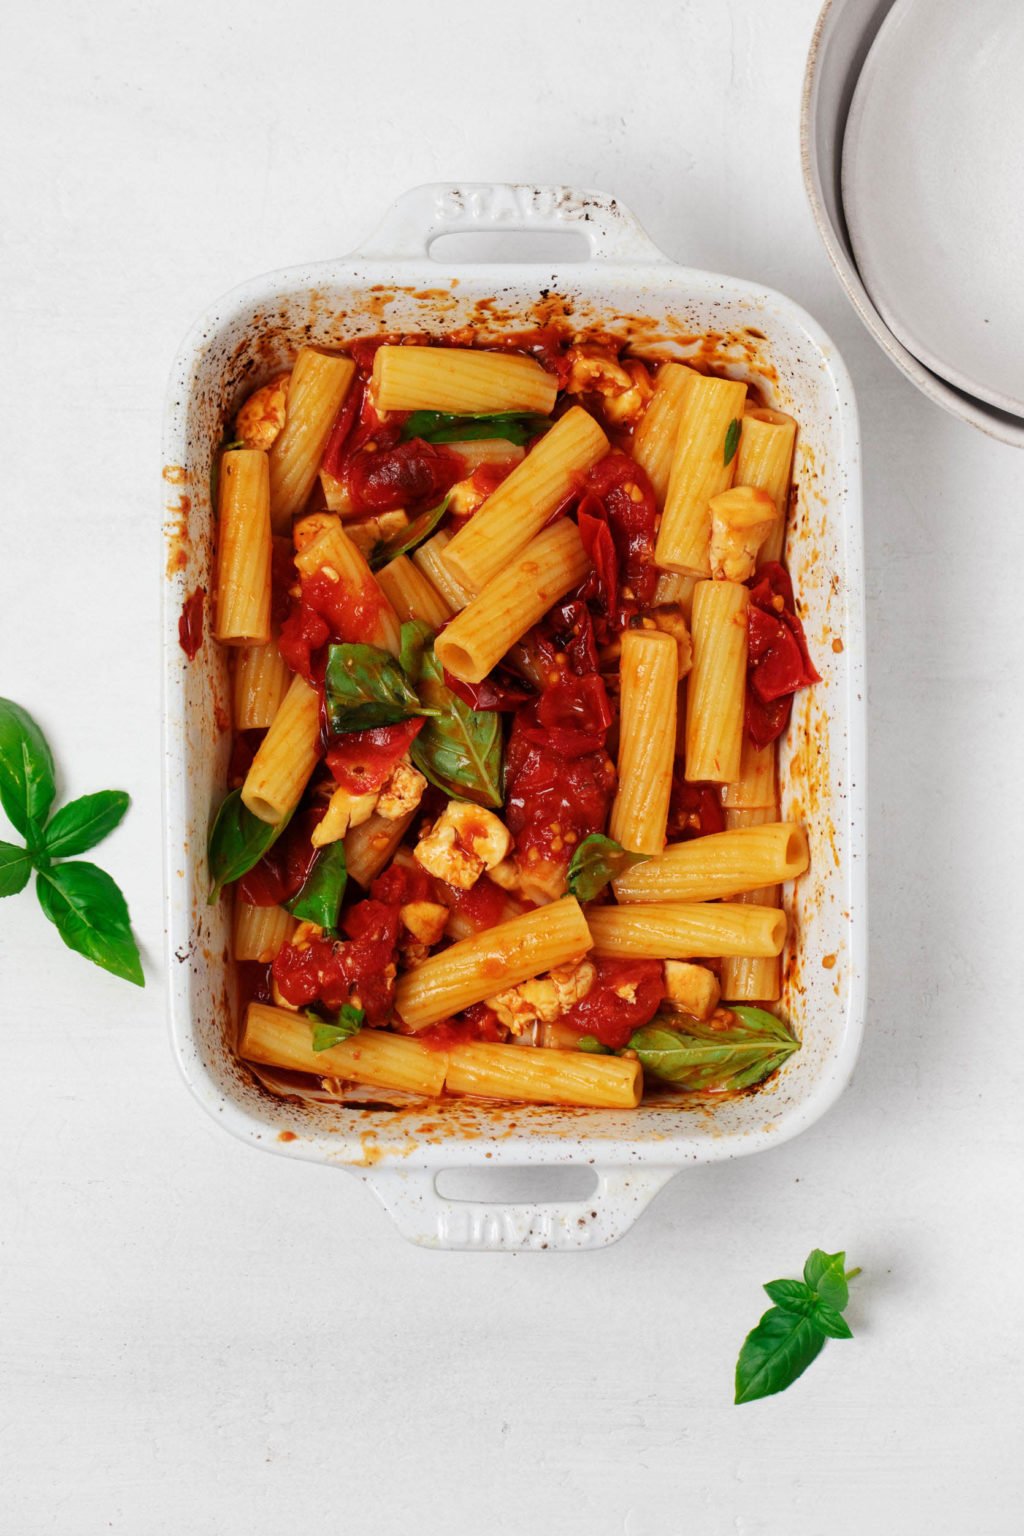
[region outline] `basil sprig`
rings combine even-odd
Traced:
[[[15,702],[0,698],[0,802],[9,820],[25,840],[25,846],[0,841],[0,897],[17,894],[26,887],[33,869],[37,872],[36,893],[44,914],[53,922],[66,945],[108,971],[141,987],[145,984],[138,948],[132,933],[127,903],[115,880],[90,861],[54,862],[91,849],[117,827],[129,806],[129,796],[123,791],[103,791],[79,797],[50,816],[56,792],[54,761],[44,734],[29,713]]]
[[[238,880],[258,863],[284,830],[288,819],[277,825],[271,825],[254,816],[242,802],[240,789],[229,792],[219,809],[210,833],[208,844],[208,865],[211,878],[210,905],[216,901],[223,886]]]
[[[418,716],[435,714],[435,710],[422,704],[398,662],[387,652],[375,646],[356,643],[342,643],[329,646],[325,682],[325,698],[330,731],[337,733],[367,729],[393,724]]]
[[[368,561],[372,570],[376,571],[402,555],[417,547],[434,532],[447,510],[450,499],[450,492],[438,505],[421,513],[410,522],[408,526],[389,540],[377,544]]]
[[[312,1049],[316,1052],[327,1050],[356,1034],[362,1028],[365,1018],[365,1010],[346,1003],[340,1009],[334,1021],[326,1022],[307,1009],[307,1014],[312,1026]]]
[[[501,808],[502,730],[500,714],[492,711],[475,711],[444,684],[443,669],[434,651],[432,631],[420,620],[402,626],[401,656],[411,679],[417,685],[420,697],[429,707],[418,712],[431,715],[410,748],[413,763],[434,784],[450,795],[492,808]]]
[[[582,1052],[594,1054],[613,1054],[610,1048],[602,1043],[594,1035],[586,1034],[579,1037],[576,1047]]]
[[[569,864],[567,880],[569,892],[581,902],[591,901],[613,880],[635,865],[646,861],[649,856],[628,851],[614,839],[595,832],[583,839],[575,850]]]
[[[817,1248],[808,1256],[802,1282],[786,1279],[769,1282],[763,1287],[775,1305],[764,1313],[757,1326],[747,1335],[740,1352],[735,1372],[735,1403],[745,1403],[782,1391],[794,1382],[818,1356],[827,1338],[848,1339],[854,1335],[842,1314],[849,1300],[848,1281],[861,1272],[859,1268],[845,1271],[845,1253],[828,1254]]]
[[[320,849],[302,886],[294,898],[285,904],[289,912],[299,920],[310,922],[332,933],[336,931],[341,906],[347,883],[347,866],[342,840],[337,840]]]
[[[524,412],[505,412],[493,414],[458,415],[449,413],[422,410],[411,413],[402,429],[402,439],[407,441],[413,438],[435,443],[482,440],[500,438],[521,446],[553,425],[551,418],[536,413]]]
[[[738,417],[729,421],[725,437],[723,452],[723,466],[728,466],[737,452],[741,431],[741,421]]]
[[[799,1048],[799,1043],[782,1020],[766,1010],[737,1005],[731,1007],[732,1022],[723,1027],[686,1017],[685,1023],[663,1014],[634,1033],[628,1044],[637,1054],[645,1072],[686,1091],[736,1092],[761,1082]]]

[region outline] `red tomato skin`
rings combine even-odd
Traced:
[[[613,960],[601,958],[594,961],[598,973],[590,992],[558,1021],[578,1028],[581,1034],[593,1035],[601,1043],[614,1050],[625,1047],[634,1032],[651,1020],[657,1012],[664,995],[664,975],[662,962],[653,960]],[[615,987],[633,988],[633,1000],[619,996]]]

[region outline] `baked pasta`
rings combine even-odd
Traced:
[[[353,1084],[420,1095],[456,1094],[591,1107],[635,1107],[644,1092],[730,1093],[761,1084],[798,1045],[778,1012],[787,926],[779,890],[809,865],[804,828],[780,819],[775,754],[797,690],[817,680],[782,560],[796,422],[764,405],[743,381],[537,332],[478,347],[411,336],[361,339],[335,351],[310,347],[244,402],[215,462],[219,544],[214,636],[233,651],[234,737],[228,792],[213,822],[209,851],[213,900],[229,887],[242,1002],[239,1054],[286,1091],[289,1082],[343,1096]]]

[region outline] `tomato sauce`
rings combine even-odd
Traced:
[[[578,1028],[581,1034],[589,1034],[611,1049],[620,1049],[627,1045],[633,1033],[652,1019],[658,1010],[664,993],[662,961],[653,960],[616,960],[601,958],[595,961],[597,976],[591,990],[564,1015],[560,1022]]]

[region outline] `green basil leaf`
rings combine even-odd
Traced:
[[[816,1248],[809,1256],[804,1267],[804,1281],[827,1306],[842,1311],[849,1301],[849,1291],[845,1271],[846,1252],[828,1254]]]
[[[37,874],[37,893],[44,913],[55,925],[66,945],[112,973],[142,987],[145,983],[138,949],[131,931],[129,914],[123,894],[112,878],[92,863],[82,861],[62,863]]]
[[[41,835],[55,795],[54,763],[48,744],[39,726],[28,712],[11,700],[0,697],[0,803],[13,826],[31,843]]]
[[[809,1286],[802,1282],[786,1279],[766,1283],[763,1288],[776,1305],[784,1310],[803,1316],[811,1315],[817,1303],[817,1298]]]
[[[724,455],[723,462],[724,466],[728,466],[737,452],[741,431],[741,419],[735,418],[729,422],[724,443]]]
[[[409,523],[406,528],[389,540],[378,544],[373,551],[369,561],[372,570],[377,571],[393,560],[415,548],[433,533],[447,510],[450,499],[450,492],[437,506],[421,513]]]
[[[461,415],[423,410],[411,413],[402,430],[402,440],[407,441],[413,438],[435,443],[482,440],[500,438],[521,446],[554,425],[550,417],[528,412],[510,412],[476,415]]]
[[[411,684],[416,687],[420,681],[424,650],[434,639],[434,630],[423,620],[406,621],[401,625],[399,663]]]
[[[430,781],[450,795],[492,808],[501,808],[502,738],[501,715],[494,711],[474,711],[444,684],[442,667],[431,644],[424,647],[420,664],[420,695],[432,708],[433,719],[429,719],[412,744],[410,751],[413,763]]]
[[[341,1007],[335,1020],[330,1022],[325,1022],[315,1015],[306,1011],[312,1023],[312,1049],[316,1052],[327,1050],[358,1033],[365,1021],[365,1010],[346,1004]]]
[[[122,819],[130,803],[130,798],[127,792],[108,790],[80,797],[59,809],[45,828],[44,842],[47,858],[62,858],[82,853],[93,847],[115,829]]]
[[[219,808],[211,830],[208,845],[208,863],[212,883],[209,899],[211,904],[216,901],[223,886],[239,879],[257,864],[284,830],[287,820],[278,826],[271,825],[254,816],[242,802],[240,789],[230,792]]]
[[[613,839],[602,834],[595,833],[587,836],[575,850],[568,866],[568,891],[581,902],[591,901],[614,879],[639,863],[647,861],[649,856],[628,851]]]
[[[759,1323],[748,1335],[741,1348],[735,1372],[735,1403],[746,1403],[784,1390],[804,1372],[822,1350],[825,1340],[812,1319],[773,1307],[763,1315]]]
[[[31,857],[25,848],[6,842],[0,842],[0,898],[16,894],[22,890],[27,883],[33,867]]]
[[[432,714],[436,711],[422,705],[398,663],[388,652],[373,646],[356,643],[342,643],[329,646],[325,682],[325,697],[330,730],[335,733],[367,729],[397,723],[416,716]]]
[[[592,1035],[581,1035],[577,1043],[580,1051],[597,1054],[613,1054],[610,1048],[605,1045]]]
[[[819,1300],[815,1303],[811,1316],[812,1320],[822,1333],[830,1337],[840,1339],[851,1339],[853,1335],[852,1331],[840,1311]]]
[[[303,885],[295,897],[284,905],[290,913],[299,920],[311,922],[333,933],[337,930],[338,919],[347,881],[347,868],[343,843],[339,840],[320,848]]]
[[[635,1032],[630,1041],[646,1072],[687,1091],[738,1091],[757,1084],[783,1064],[800,1045],[778,1017],[760,1009],[738,1008],[731,1010],[732,1020],[723,1027],[687,1018],[685,1023],[659,1014],[652,1023]]]

